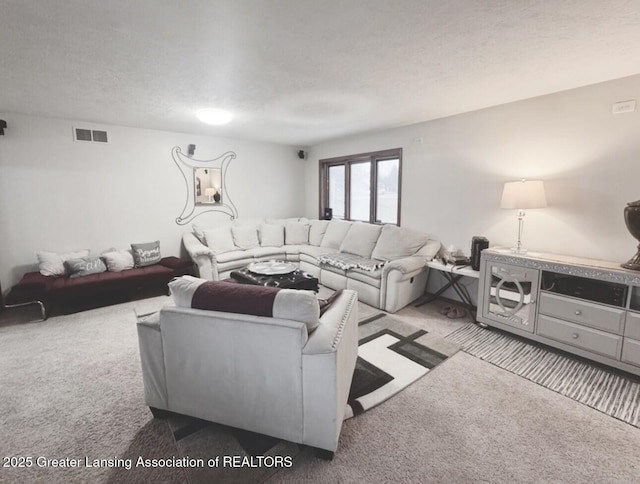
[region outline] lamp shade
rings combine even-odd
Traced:
[[[524,209],[543,208],[547,205],[543,181],[537,180],[538,181],[520,180],[522,181],[510,182],[505,183],[502,196],[500,207],[504,209]]]

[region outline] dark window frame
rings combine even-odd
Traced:
[[[370,162],[371,166],[370,175],[370,214],[369,223],[380,224],[384,223],[375,220],[377,212],[377,176],[378,162],[394,159],[399,159],[398,176],[398,197],[396,225],[400,226],[401,222],[402,184],[402,147],[385,150],[337,157],[319,160],[319,218],[323,218],[324,213],[324,209],[327,205],[329,197],[329,188],[328,179],[329,167],[334,166],[345,166],[345,206],[344,208],[345,220],[351,220],[350,213],[351,165],[366,162]]]

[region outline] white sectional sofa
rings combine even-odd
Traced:
[[[230,223],[211,228],[193,226],[193,231],[183,234],[183,245],[198,269],[199,277],[210,280],[222,280],[229,277],[231,272],[257,261],[280,260],[295,262],[301,270],[318,277],[320,284],[333,289],[349,289],[357,291],[360,301],[393,314],[419,297],[424,293],[428,269],[425,264],[434,257],[440,248],[440,243],[417,231],[390,225],[376,225],[362,222],[313,220],[304,219],[238,219]]]

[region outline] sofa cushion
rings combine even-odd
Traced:
[[[329,224],[329,220],[310,220],[309,240],[309,244],[315,246],[320,246]]]
[[[323,238],[321,243],[321,247],[327,247],[332,248],[339,249],[346,235],[352,224],[351,222],[339,221],[331,221],[328,225],[326,232]]]
[[[233,226],[231,229],[234,244],[237,248],[245,250],[254,248],[259,246],[260,244],[258,237],[258,230],[256,226],[250,225],[242,226]]]
[[[135,267],[144,267],[156,264],[161,260],[160,243],[158,239],[157,241],[145,243],[137,243],[131,244],[132,253],[134,259]]]
[[[385,225],[382,229],[380,236],[372,253],[371,257],[375,259],[386,260],[391,260],[398,259],[410,256],[414,254],[428,242],[428,236],[410,229],[403,228],[392,225]]]
[[[42,275],[47,276],[60,276],[65,275],[66,271],[64,264],[65,261],[75,258],[87,257],[90,253],[90,249],[84,249],[66,253],[58,253],[47,251],[41,251],[36,253],[39,263],[39,270]]]
[[[355,254],[368,259],[370,258],[377,241],[380,235],[381,230],[381,226],[367,223],[357,222],[351,225],[340,247],[340,252]]]
[[[112,272],[118,272],[133,268],[135,264],[131,250],[125,250],[119,251],[111,248],[110,250],[106,251],[101,254],[105,262],[107,269]]]
[[[310,226],[307,224],[296,222],[290,222],[285,225],[285,243],[288,245],[295,245],[308,244],[309,240],[309,232]]]
[[[277,224],[265,224],[260,225],[260,245],[264,247],[266,246],[271,247],[282,247],[284,244],[284,226]]]
[[[245,314],[293,320],[305,323],[309,332],[316,328],[319,323],[320,308],[317,297],[314,292],[254,285],[232,283],[221,281],[207,281],[187,276],[183,276],[172,281],[169,285],[176,306],[215,311]]]
[[[74,278],[105,272],[107,268],[101,257],[95,256],[89,256],[87,257],[70,259],[64,262],[72,279]]]
[[[203,230],[206,245],[216,254],[218,254],[236,250],[230,226],[226,225],[224,226]]]

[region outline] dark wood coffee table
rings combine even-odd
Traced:
[[[282,275],[264,275],[251,272],[247,268],[230,272],[231,277],[240,283],[275,287],[287,289],[312,290],[318,292],[318,279],[310,274],[299,270],[296,270],[290,273]]]

